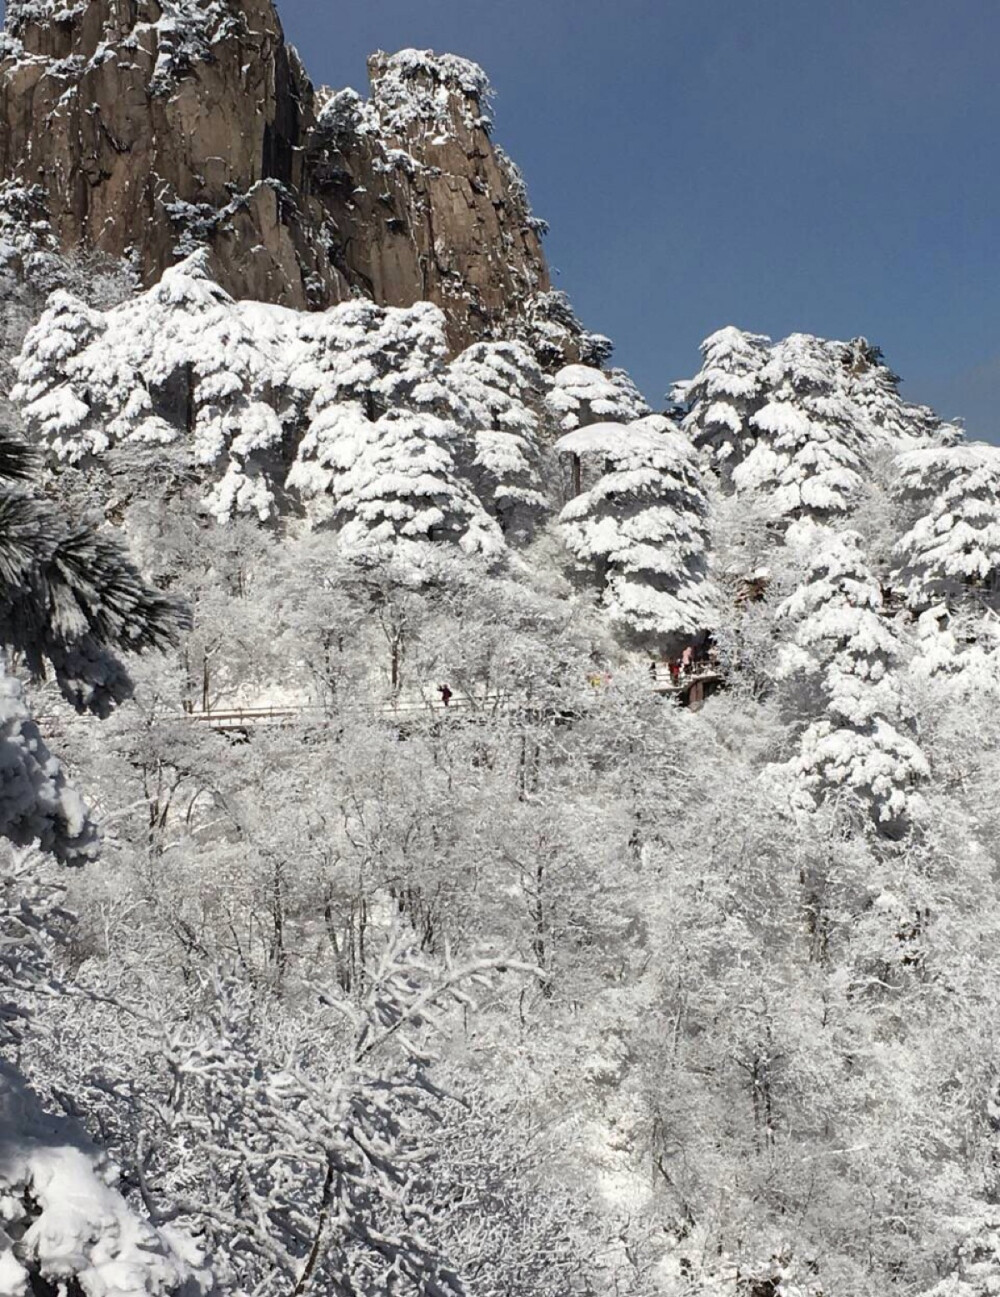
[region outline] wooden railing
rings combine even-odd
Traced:
[[[257,708],[251,707],[189,711],[185,715],[220,732],[237,732],[261,725],[289,723],[314,719],[319,724],[345,711],[377,711],[386,716],[413,716],[429,713],[475,712],[479,713],[506,712],[524,706],[523,702],[499,693],[475,696],[453,692],[447,703],[441,697],[397,698],[378,703],[341,706],[334,710],[321,704],[307,704]],[[655,672],[650,671],[650,689],[656,693],[685,697],[699,686],[722,683],[722,675],[713,668],[698,669],[675,678],[666,666],[658,666]],[[604,678],[599,676],[595,688],[603,687]]]
[[[316,703],[293,703],[277,706],[255,706],[186,710],[176,714],[178,718],[204,725],[220,733],[242,733],[261,726],[280,726],[313,722],[318,725],[329,723],[345,712],[376,712],[387,717],[415,717],[432,713],[476,713],[482,715],[523,709],[529,704],[501,693],[470,695],[453,692],[447,703],[439,696],[401,697],[370,703],[339,704],[336,708]],[[673,695],[685,700],[701,699],[706,686],[721,683],[723,676],[714,668],[700,668],[675,678],[666,666],[658,666],[649,673],[651,691],[661,695]],[[69,714],[41,716],[34,718],[44,735],[57,736],[64,727]],[[596,675],[592,682],[596,690],[602,688],[611,680],[608,676]]]

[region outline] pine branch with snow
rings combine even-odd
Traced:
[[[905,592],[908,603],[918,612],[942,600],[951,606],[970,600],[995,608],[1000,580],[1000,449],[981,443],[961,443],[954,445],[906,451],[898,457],[897,497],[913,521],[909,529],[898,541],[895,552],[897,566],[893,578]]]
[[[757,433],[750,420],[763,402],[765,389],[761,373],[770,356],[770,339],[729,326],[711,335],[701,344],[702,368],[693,379],[674,385],[671,397],[687,411],[681,426],[704,457],[707,464],[727,483],[731,482],[733,472],[756,443]]]
[[[466,454],[472,461],[466,467],[476,493],[507,538],[529,539],[550,507],[543,489],[540,406],[544,387],[543,375],[531,354],[522,343],[477,343],[459,355],[449,366],[448,377],[468,415],[464,421],[472,444]]]
[[[550,415],[564,433],[596,423],[630,423],[650,414],[648,405],[623,370],[606,371],[583,364],[573,364],[562,367],[554,376],[545,402]]]
[[[925,807],[919,788],[931,775],[927,759],[909,733],[905,708],[895,673],[904,655],[901,640],[886,617],[881,587],[865,563],[859,536],[852,532],[835,533],[816,527],[809,543],[811,558],[803,585],[779,607],[779,617],[792,625],[791,641],[779,659],[778,674],[788,679],[798,675],[814,682],[824,714],[810,722],[801,735],[799,753],[782,771],[791,779],[793,804],[806,810],[843,797],[866,808],[878,830],[896,838],[922,817]]]
[[[612,617],[637,636],[658,638],[695,635],[715,624],[715,594],[707,573],[707,506],[692,446],[665,417],[652,415],[629,424],[596,423],[562,436],[554,449],[582,464],[588,460],[603,466],[603,475],[564,507],[558,522],[566,545],[581,565],[593,572],[603,590],[603,599]]]

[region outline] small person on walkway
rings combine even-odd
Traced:
[[[681,662],[677,659],[671,659],[669,662],[669,670],[672,684],[677,685],[679,681],[681,672]]]
[[[694,647],[689,644],[684,648],[681,659],[683,672],[687,675],[692,673],[694,665]]]
[[[439,693],[444,707],[448,707],[448,706],[453,695],[453,692],[447,684],[443,684],[438,686]]]

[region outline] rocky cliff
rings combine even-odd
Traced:
[[[452,348],[502,333],[550,288],[537,221],[532,217],[518,171],[490,140],[487,82],[479,68],[459,58],[412,51],[370,60],[371,97],[313,89],[294,49],[287,44],[271,0],[10,0],[0,54],[0,171],[8,202],[43,219],[61,249],[88,247],[134,258],[144,283],[156,282],[167,267],[202,244],[211,247],[218,279],[232,295],[302,308],[322,308],[358,293],[386,305],[407,305],[425,298],[444,307]]]

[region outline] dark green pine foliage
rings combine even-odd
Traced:
[[[39,496],[32,490],[33,455],[7,430],[0,430],[0,644],[23,660],[33,675],[42,676],[49,665],[63,693],[76,707],[104,715],[129,693],[129,679],[116,654],[171,647],[185,618],[176,602],[147,585],[118,542],[79,522]]]

